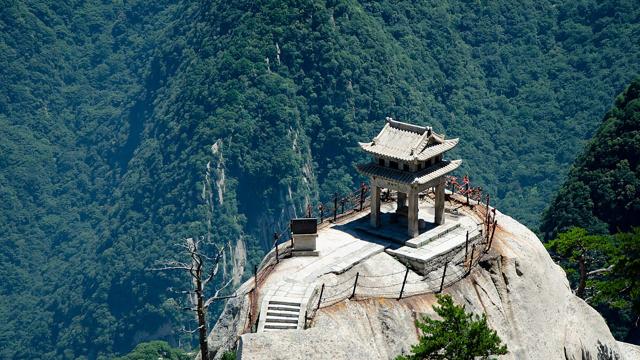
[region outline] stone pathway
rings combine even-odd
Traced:
[[[258,331],[268,331],[294,329],[304,328],[306,304],[313,293],[314,287],[309,285],[304,285],[300,283],[295,283],[282,281],[278,284],[274,291],[264,298],[261,307],[261,314],[258,325]]]
[[[349,229],[338,224],[319,230],[317,244],[319,252],[319,257],[295,257],[287,259],[281,262],[268,277],[267,282],[263,287],[263,295],[258,326],[258,331],[267,331],[293,329],[300,329],[304,327],[304,317],[308,303],[316,288],[316,282],[318,278],[327,273],[333,273],[340,274],[356,264],[384,251],[386,244],[365,241],[352,235]]]
[[[399,233],[393,226],[371,229],[366,226],[368,211],[324,228],[318,231],[317,246],[319,257],[294,257],[283,260],[274,268],[265,281],[260,292],[261,304],[258,332],[294,329],[302,329],[305,325],[305,312],[309,307],[309,301],[315,295],[319,278],[326,274],[332,273],[338,275],[376,255],[385,251],[404,263],[417,262],[425,264],[430,260],[465,244],[465,231],[469,230],[472,236],[479,235],[477,224],[471,219],[464,216],[460,217],[448,215],[446,226],[439,226],[423,233],[410,244],[405,243],[406,239],[400,242],[384,235],[384,232]],[[391,212],[395,205],[386,203],[382,209]],[[427,209],[421,209],[421,213],[427,216],[432,216]],[[406,234],[405,226],[400,233]]]

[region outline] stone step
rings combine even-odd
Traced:
[[[314,274],[323,273],[327,267],[338,262],[338,259],[342,259],[345,255],[357,253],[358,250],[364,245],[362,241],[354,240],[350,240],[339,247],[330,251],[328,254],[323,255],[322,259],[311,264],[305,267],[304,271],[309,274]]]
[[[265,325],[267,324],[282,323],[298,324],[298,318],[282,317],[267,315],[266,319],[265,320]]]
[[[285,305],[301,307],[299,302],[292,302],[282,301],[270,300],[269,302],[270,306],[271,304],[280,305]]]
[[[296,325],[292,324],[281,324],[283,325],[277,324],[279,325],[273,324],[266,324],[265,323],[264,328],[265,331],[269,329],[274,330],[288,330],[293,329],[293,330],[297,329],[297,323]]]
[[[278,311],[285,311],[298,313],[300,312],[300,308],[299,306],[281,305],[273,305],[269,304],[267,308],[268,312],[273,310]]]
[[[423,233],[416,237],[405,242],[405,245],[414,248],[418,248],[455,230],[460,227],[461,224],[458,222],[450,222],[442,225],[437,226],[434,228]]]
[[[298,318],[299,314],[299,312],[290,312],[272,311],[268,311],[267,313],[267,317],[271,316],[282,317]]]
[[[337,259],[331,267],[331,271],[335,273],[340,274],[345,272],[352,267],[357,263],[361,262],[379,253],[384,251],[384,246],[379,245],[374,243],[367,243],[363,244],[353,251]]]

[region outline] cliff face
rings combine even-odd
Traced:
[[[508,346],[509,354],[500,358],[509,359],[633,359],[638,349],[615,341],[601,316],[584,302],[572,293],[563,270],[554,263],[537,237],[528,229],[508,216],[498,213],[498,227],[492,248],[467,277],[443,290],[469,311],[486,314],[489,322]],[[413,321],[421,315],[433,316],[432,306],[436,301],[435,294],[424,294],[403,299],[399,301],[390,299],[347,300],[319,310],[307,330],[282,331],[273,333],[246,333],[239,338],[239,355],[243,359],[388,359],[410,350],[410,345],[417,343],[418,333]],[[245,300],[239,299],[229,304],[211,336],[212,345],[224,343],[233,344],[247,317]],[[379,266],[388,266],[391,256],[382,252],[358,265],[364,269]]]

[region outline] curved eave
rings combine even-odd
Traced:
[[[426,174],[422,176],[416,178],[413,183],[416,184],[423,185],[439,177],[441,177],[457,169],[461,164],[463,160],[453,160],[448,162],[448,164]]]
[[[424,161],[448,151],[458,145],[459,138],[444,140],[443,143],[427,147],[420,153],[413,155],[409,155],[405,152],[380,145],[375,145],[374,142],[363,143],[359,143],[361,149],[370,154],[376,156],[398,161],[410,162],[415,160],[420,161]]]
[[[456,146],[459,142],[459,138],[444,140],[443,143],[425,148],[421,153],[417,154],[417,160],[422,161],[429,159],[450,150]]]
[[[357,165],[357,170],[364,175],[377,177],[391,181],[411,185],[424,185],[457,169],[463,160],[454,160],[452,161],[445,161],[416,172],[410,172],[383,167],[373,163],[361,165]]]

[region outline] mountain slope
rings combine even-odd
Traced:
[[[307,201],[325,200],[335,192],[345,193],[360,181],[352,166],[362,158],[356,142],[373,136],[386,116],[432,126],[462,140],[457,155],[465,159],[465,171],[489,192],[505,211],[534,226],[539,212],[564,175],[563,167],[570,163],[612,97],[639,69],[640,44],[635,41],[640,10],[630,1],[517,2],[467,3],[458,2],[322,1],[307,2],[233,1],[86,2],[70,5],[43,1],[8,3],[0,14],[0,134],[0,188],[3,208],[0,219],[0,358],[58,358],[84,356],[91,359],[131,350],[137,342],[153,338],[190,340],[176,330],[187,322],[168,298],[167,287],[179,288],[185,279],[146,271],[156,260],[175,256],[174,240],[202,232],[201,182],[207,162],[216,168],[220,191],[215,212],[219,242],[244,240],[254,264],[269,245],[272,232],[304,208]]]
[[[544,214],[541,229],[547,239],[553,239],[558,232],[564,231],[573,226],[582,227],[596,233],[614,233],[620,231],[630,231],[632,227],[640,227],[640,78],[636,78],[616,99],[613,108],[608,111],[593,138],[576,161],[569,173],[567,179]]]
[[[637,344],[640,340],[638,322],[640,310],[640,295],[634,290],[638,288],[634,283],[640,276],[640,265],[635,263],[640,251],[638,232],[640,218],[640,78],[636,78],[616,99],[613,107],[605,116],[596,133],[570,170],[568,177],[543,215],[541,230],[550,242],[550,249],[557,253],[560,263],[574,276],[569,276],[575,286],[579,279],[568,254],[557,250],[554,244],[562,243],[561,238],[570,232],[591,234],[591,238],[601,242],[604,247],[589,245],[589,255],[586,265],[587,292],[583,297],[605,317],[616,338]],[[611,264],[611,270],[601,274],[591,274],[591,267],[598,268],[598,264]],[[570,229],[576,226],[583,229]]]

